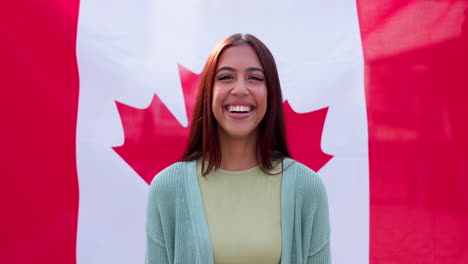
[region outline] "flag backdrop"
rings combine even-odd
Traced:
[[[203,0],[177,4],[170,1],[43,1],[22,0],[3,3],[0,14],[1,157],[1,216],[0,263],[143,263],[145,241],[144,224],[148,184],[157,172],[178,159],[185,146],[197,82],[207,56],[216,43],[232,33],[252,33],[265,42],[277,60],[284,97],[289,142],[293,157],[319,172],[328,190],[332,231],[332,258],[335,263],[468,263],[468,105],[468,2],[463,0],[445,1],[307,1],[291,2],[267,1],[224,3]]]

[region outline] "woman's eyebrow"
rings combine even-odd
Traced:
[[[247,68],[248,73],[249,72],[254,71],[259,71],[263,73],[264,73],[264,70],[262,68],[254,67],[251,67]]]
[[[236,72],[236,70],[232,67],[226,66],[224,66],[220,68],[215,72],[217,73],[223,70],[232,71],[232,72]]]
[[[236,72],[236,69],[232,67],[228,66],[224,66],[220,68],[215,72],[217,73],[224,70],[235,72]],[[259,71],[263,73],[264,73],[264,70],[262,68],[256,67],[250,67],[245,71],[250,72],[255,71]]]

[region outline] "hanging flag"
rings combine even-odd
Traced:
[[[200,1],[180,5],[167,1],[114,2],[89,0],[39,3],[23,0],[5,4],[0,11],[0,31],[3,40],[0,44],[3,128],[1,132],[2,204],[0,263],[143,263],[145,247],[145,215],[148,185],[160,170],[179,159],[185,147],[197,85],[207,56],[219,41],[234,33],[253,33],[270,48],[277,62],[283,93],[289,144],[293,157],[318,172],[327,187],[330,209],[332,258],[334,263],[468,263],[468,196],[464,190],[468,183],[467,97],[468,40],[467,1],[449,1],[373,2],[369,0],[329,2],[273,3],[266,1],[231,4]]]
[[[196,85],[208,55],[217,43],[234,32],[252,33],[268,45],[277,61],[283,91],[289,143],[293,157],[318,171],[327,186],[330,202],[333,259],[339,263],[352,259],[357,263],[366,263],[369,253],[369,204],[368,145],[362,47],[356,5],[350,2],[316,4],[305,2],[294,5],[271,5],[267,2],[248,3],[248,10],[241,4],[198,2],[181,8],[177,2],[159,2],[136,5],[97,3],[93,1],[81,1],[77,42],[77,57],[80,76],[80,91],[77,130],[77,165],[80,190],[80,205],[78,222],[77,263],[120,262],[143,261],[145,245],[144,223],[148,184],[157,172],[180,158],[186,144]],[[265,6],[269,6],[267,14],[259,13]],[[98,22],[96,17],[106,17]]]

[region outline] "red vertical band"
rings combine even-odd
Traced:
[[[44,1],[16,0],[14,1],[3,1],[0,10],[0,83],[1,90],[0,103],[1,126],[0,133],[0,171],[1,175],[0,192],[1,214],[0,263],[37,263],[52,264],[75,263],[77,215],[78,209],[78,189],[76,167],[75,142],[79,83],[76,59],[76,36],[79,0],[67,1],[52,0]]]
[[[388,0],[384,1],[358,0],[358,7],[365,61],[366,98],[369,126],[370,200],[370,263],[468,263],[468,144],[468,41],[467,1],[400,1]]]

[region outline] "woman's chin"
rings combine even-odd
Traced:
[[[224,134],[226,138],[238,139],[245,139],[254,138],[255,136],[255,129],[240,129],[236,128],[238,129],[223,129]]]

